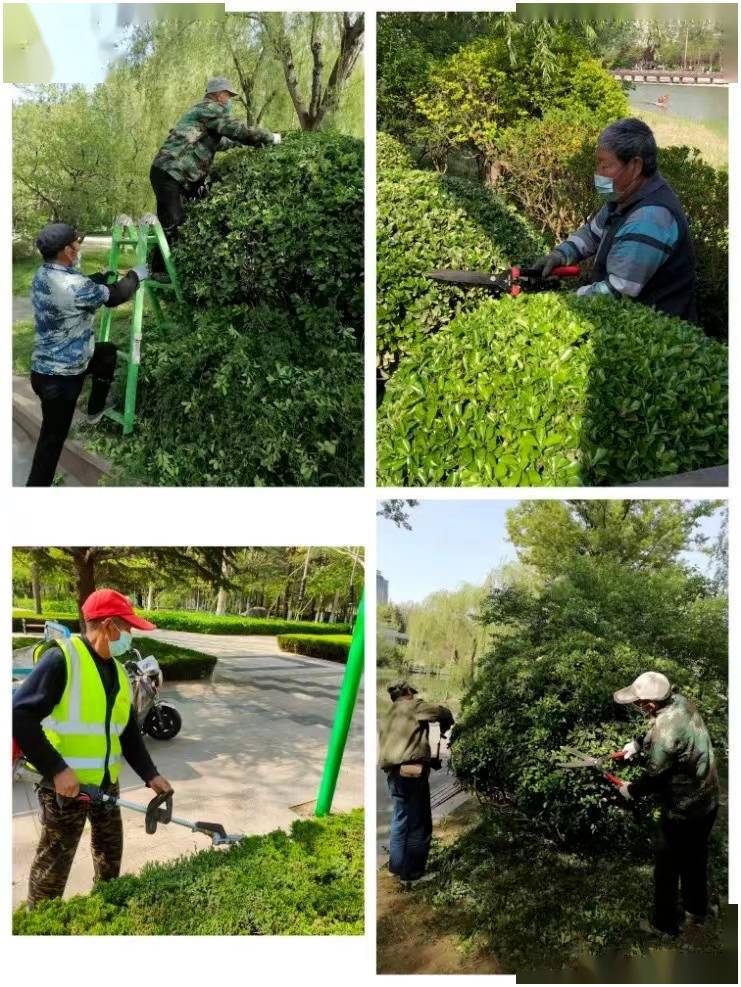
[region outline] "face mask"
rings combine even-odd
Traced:
[[[605,176],[594,174],[594,186],[597,192],[600,196],[611,200],[615,195],[613,179]]]
[[[232,100],[231,98],[227,100],[225,104],[224,104],[227,111],[230,111],[232,107]]]
[[[127,631],[120,631],[120,637],[116,640],[109,640],[109,649],[112,657],[116,658],[121,657],[131,649],[133,643],[131,634]]]

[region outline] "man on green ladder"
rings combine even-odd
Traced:
[[[242,145],[253,146],[265,146],[280,143],[281,135],[256,127],[247,126],[230,115],[232,98],[238,91],[224,76],[209,79],[204,98],[189,109],[170,132],[155,158],[150,170],[150,180],[156,197],[158,218],[171,247],[185,216],[184,201],[201,197],[205,191],[205,181],[210,171],[216,152]],[[155,249],[152,261],[153,274],[157,280],[163,280],[164,262],[159,249]]]
[[[146,265],[137,266],[115,283],[110,283],[110,272],[85,275],[79,266],[84,235],[65,223],[49,223],[40,232],[35,243],[44,261],[32,280],[31,299],[35,321],[35,333],[32,357],[31,386],[41,402],[42,422],[27,486],[51,486],[60,456],[70,428],[78,399],[86,377],[91,376],[92,384],[87,410],[87,422],[94,425],[103,415],[116,364],[116,348],[111,342],[95,342],[94,313],[102,306],[113,308],[130,300],[149,273]]]

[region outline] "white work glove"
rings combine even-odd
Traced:
[[[629,783],[624,783],[616,787],[619,793],[622,797],[628,801],[632,801],[633,797],[629,791]]]
[[[280,144],[282,140],[281,134],[279,133],[273,133],[272,136],[273,140],[273,144]]]
[[[137,276],[140,282],[150,277],[150,270],[147,264],[143,264],[132,268],[132,269]]]
[[[638,744],[635,740],[632,740],[622,748],[623,758],[625,761],[629,760],[639,752],[640,748]]]

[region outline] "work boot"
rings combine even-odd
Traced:
[[[83,417],[84,422],[89,425],[95,425],[99,423],[109,409],[111,409],[115,403],[114,399],[110,394],[106,399],[104,406],[102,409],[94,413],[86,412]]]
[[[641,918],[639,922],[639,929],[646,934],[669,939],[672,938],[676,938],[679,934],[679,928],[674,931],[659,928],[652,923],[648,918]]]
[[[413,880],[405,879],[401,879],[401,883],[406,890],[411,890],[423,885],[427,884],[435,880],[437,876],[435,873],[427,873]]]
[[[703,926],[718,919],[720,913],[719,906],[712,902],[708,907],[706,915],[697,915],[685,910],[685,918],[688,923],[695,926]]]

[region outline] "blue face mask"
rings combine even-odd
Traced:
[[[612,199],[615,195],[613,179],[605,176],[594,174],[594,187],[599,195],[607,199]]]
[[[132,635],[127,631],[120,630],[120,635],[118,639],[109,641],[109,649],[112,657],[117,658],[121,657],[131,650],[132,644]]]

